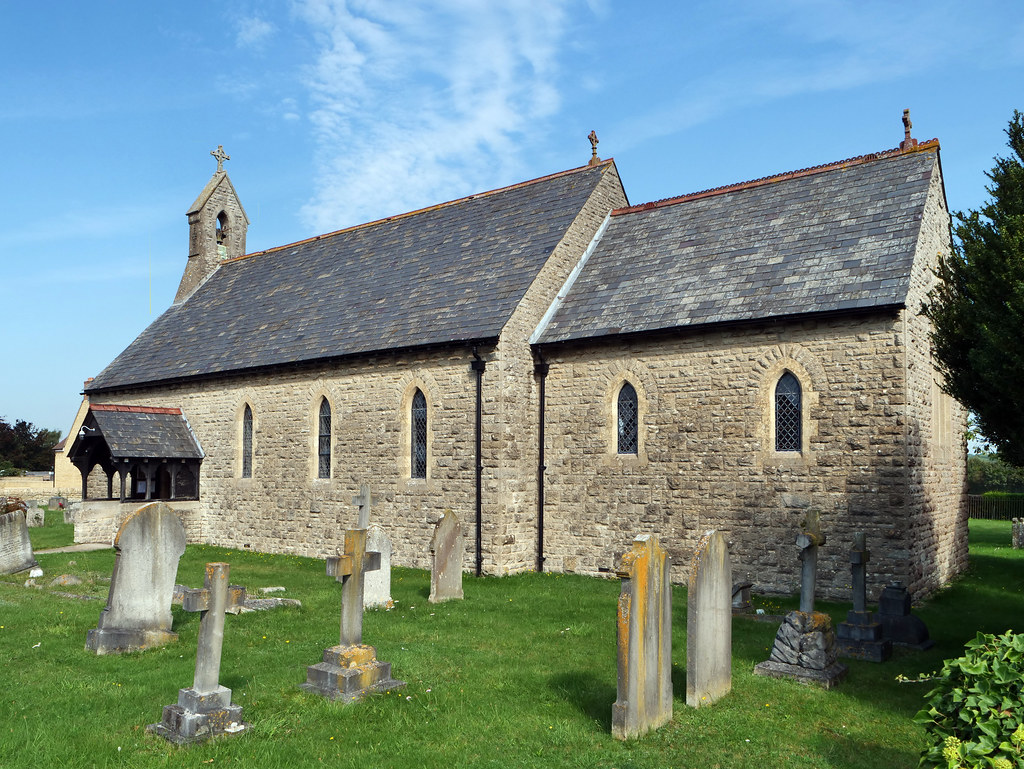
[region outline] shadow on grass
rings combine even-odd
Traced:
[[[612,707],[617,697],[616,686],[609,684],[607,680],[586,672],[567,672],[552,676],[548,682],[548,686],[561,697],[576,707],[581,713],[597,722],[603,730],[610,732],[612,720]]]

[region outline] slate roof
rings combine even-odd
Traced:
[[[225,262],[185,301],[168,309],[85,388],[89,392],[321,359],[421,346],[496,339],[537,274],[612,162],[584,167]]]
[[[903,305],[907,296],[910,274],[930,182],[938,171],[938,142],[932,139],[908,154],[895,150],[614,212],[600,242],[537,340],[541,344],[604,336],[775,318],[812,313],[837,312]]]
[[[144,459],[149,458],[174,459],[202,459],[204,454],[191,430],[180,409],[113,405],[109,404],[93,404],[90,408],[90,417],[99,434],[106,443],[112,458]]]

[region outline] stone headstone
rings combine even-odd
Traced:
[[[846,666],[837,662],[835,635],[829,615],[813,611],[818,547],[827,541],[821,531],[818,512],[809,510],[796,541],[801,550],[799,557],[802,562],[800,604],[800,610],[789,612],[778,631],[769,659],[755,666],[754,674],[778,678],[789,678],[828,689],[842,681],[847,672]]]
[[[1013,518],[1011,522],[1011,544],[1014,549],[1019,549],[1024,548],[1024,519],[1020,518]]]
[[[53,496],[49,498],[47,505],[48,508],[55,511],[61,509],[66,505],[66,499],[60,496]]]
[[[687,671],[686,704],[692,707],[700,707],[712,704],[731,690],[732,571],[728,544],[722,532],[709,531],[700,540],[691,564],[688,588],[687,645]]]
[[[21,510],[0,514],[0,574],[12,574],[36,567],[38,563],[34,557],[27,528],[25,512]]]
[[[432,559],[431,582],[429,602],[436,603],[463,598],[462,571],[465,544],[460,522],[454,513],[448,509],[437,523],[431,542]]]
[[[883,638],[883,629],[880,623],[875,620],[866,605],[866,566],[870,559],[870,554],[866,547],[866,536],[862,531],[854,534],[854,546],[850,553],[853,609],[848,612],[846,621],[839,624],[836,630],[837,638],[837,654],[841,657],[860,659],[876,662],[883,662],[891,656],[891,641]]]
[[[734,583],[732,587],[732,610],[734,614],[748,613],[752,610],[751,597],[751,590],[753,583],[749,581]]]
[[[894,644],[922,651],[932,648],[934,643],[923,620],[911,613],[911,597],[907,589],[898,581],[889,584],[881,593],[879,599],[879,611],[872,617],[882,625],[882,637],[889,640]]]
[[[226,563],[207,563],[203,589],[184,590],[183,607],[186,611],[200,612],[201,616],[193,687],[179,690],[178,703],[164,707],[161,722],[147,726],[147,732],[155,733],[176,744],[190,744],[223,734],[239,734],[249,726],[241,720],[242,707],[231,703],[231,690],[219,684],[219,678],[226,612],[243,605],[245,601],[245,588],[228,585],[230,566]]]
[[[379,525],[371,524],[368,529],[366,545],[367,551],[379,553],[379,569],[366,572],[365,578],[363,603],[364,607],[385,607],[391,605],[392,598],[390,593],[391,581],[391,562],[392,548],[390,540],[385,530]]]
[[[671,644],[671,600],[670,561],[654,535],[645,534],[635,538],[631,550],[623,555],[617,574],[622,580],[617,617],[618,662],[617,699],[613,706],[612,719],[612,733],[618,740],[637,737],[670,721],[672,717]]]
[[[307,667],[307,681],[299,686],[305,691],[347,703],[355,702],[370,694],[381,693],[404,686],[405,682],[391,678],[391,664],[377,660],[375,647],[362,644],[362,624],[365,577],[366,572],[379,569],[380,554],[366,552],[367,529],[354,529],[345,532],[345,547],[341,556],[327,558],[327,574],[342,582],[342,595],[340,644],[325,650],[321,662]]]
[[[76,518],[81,508],[81,502],[75,501],[77,502],[72,502],[65,506],[63,513],[63,522],[66,524],[73,524],[76,522]]]
[[[178,516],[166,503],[157,502],[141,508],[127,518],[119,529],[114,542],[116,555],[107,604],[100,614],[98,626],[87,633],[86,649],[102,654],[138,650],[161,645],[177,639],[177,634],[171,632],[172,621],[171,604],[178,562],[185,549],[186,540],[184,528]]]
[[[45,511],[41,508],[34,504],[30,504],[26,513],[26,524],[29,528],[44,527],[45,525]]]

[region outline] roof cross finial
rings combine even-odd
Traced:
[[[904,141],[899,144],[901,151],[906,151],[917,146],[918,142],[914,139],[911,136],[912,123],[910,119],[910,110],[908,108],[903,111],[903,120],[905,135]]]
[[[601,160],[597,154],[597,145],[599,141],[595,131],[593,130],[589,133],[588,138],[592,146],[592,156],[588,164],[589,165],[595,165],[601,162]]]
[[[218,145],[217,150],[213,151],[210,153],[217,161],[217,172],[223,172],[223,162],[230,159],[230,156],[225,153],[222,145]]]

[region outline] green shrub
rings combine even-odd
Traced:
[[[1009,500],[1024,499],[1024,493],[1011,492],[1005,491],[985,491],[982,496],[984,500]]]
[[[947,769],[1024,769],[1024,666],[1024,636],[1009,631],[1000,636],[980,633],[965,645],[965,656],[945,661],[936,687],[926,695],[927,706],[916,715],[915,722],[924,726],[933,744],[922,755],[920,766]]]

